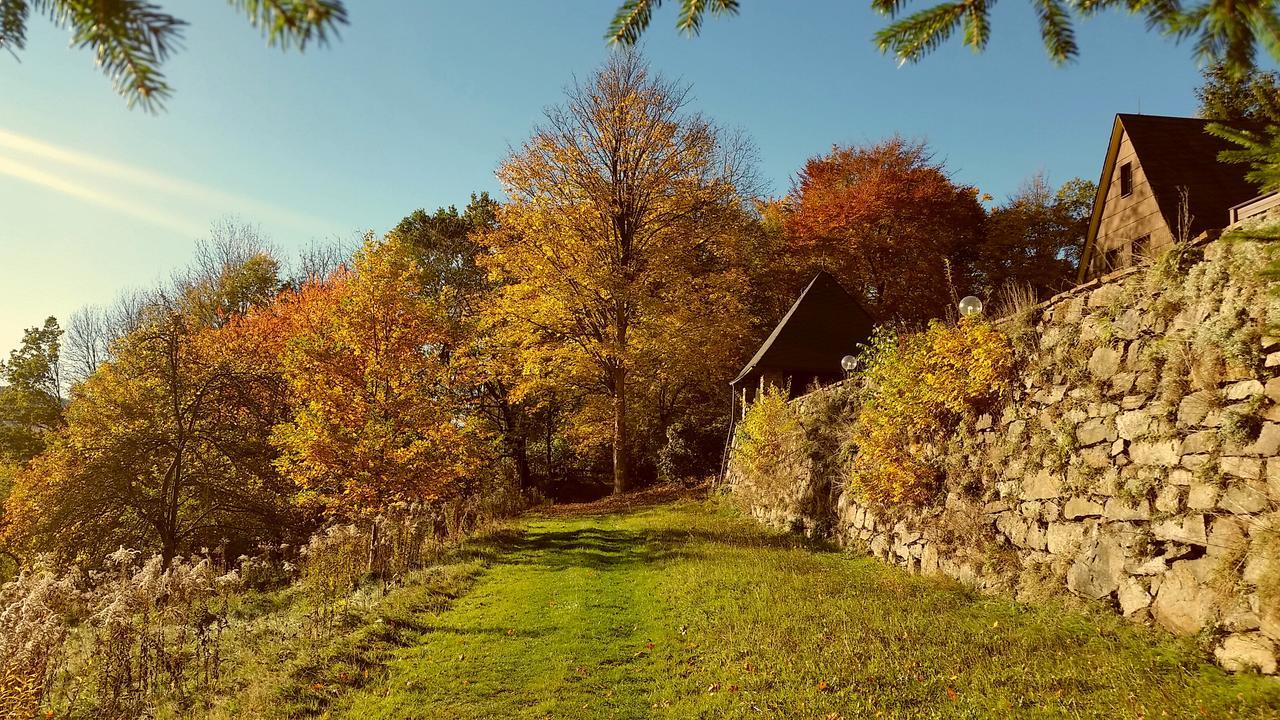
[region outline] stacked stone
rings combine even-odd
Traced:
[[[1238,280],[1242,263],[1221,247],[1210,246],[1195,277],[1218,278],[1214,299],[1198,297],[1190,279],[1182,286],[1152,289],[1144,272],[1129,273],[1061,295],[1040,308],[1035,324],[1038,348],[1018,390],[1003,409],[978,418],[941,447],[949,465],[975,470],[982,481],[978,498],[951,491],[937,508],[877,514],[846,492],[837,500],[837,540],[918,572],[944,574],[983,589],[1018,592],[1020,576],[1048,578],[1072,594],[1108,603],[1135,621],[1152,622],[1182,636],[1213,630],[1215,656],[1224,667],[1276,673],[1280,638],[1280,607],[1265,605],[1258,586],[1270,583],[1280,592],[1280,339],[1261,337],[1262,367],[1252,370],[1231,365],[1180,398],[1163,389],[1161,372],[1148,358],[1156,346],[1192,348],[1189,337],[1223,313],[1247,312],[1255,329],[1275,321],[1276,305],[1259,285]],[[1055,426],[1070,428],[1070,445],[1056,462],[1046,462],[1040,448],[1057,441]],[[1251,417],[1255,424],[1246,443],[1222,431],[1232,415]],[[1180,292],[1180,311],[1167,318],[1152,310],[1165,292]],[[780,498],[764,515],[796,523],[788,498]],[[798,486],[814,485],[813,473],[800,473]],[[976,528],[957,537],[955,526]],[[1231,308],[1222,297],[1235,297]]]

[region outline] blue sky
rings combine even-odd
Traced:
[[[351,24],[336,44],[299,54],[269,49],[260,35],[225,4],[203,0],[166,0],[162,5],[190,22],[184,50],[165,66],[176,94],[162,115],[127,110],[85,51],[69,48],[69,37],[41,18],[32,18],[28,48],[18,60],[0,55],[0,353],[17,344],[22,328],[89,303],[107,303],[123,288],[149,285],[183,264],[210,223],[231,214],[258,224],[286,255],[314,239],[352,236],[365,228],[383,232],[415,208],[465,203],[471,191],[499,190],[492,171],[511,145],[518,144],[574,75],[587,76],[609,50],[601,39],[617,1],[404,2],[349,0]],[[657,13],[645,41],[646,54],[658,70],[692,83],[698,108],[722,124],[746,131],[758,146],[761,176],[778,195],[805,159],[833,145],[874,141],[897,132],[928,141],[958,179],[1003,199],[1028,175],[1043,170],[1055,184],[1077,175],[1096,181],[1113,113],[1193,114],[1198,72],[1188,47],[1145,32],[1141,20],[1113,12],[1078,24],[1081,60],[1061,68],[1050,64],[1042,49],[1029,3],[1006,3],[996,8],[991,46],[978,56],[954,42],[918,64],[901,67],[875,50],[870,36],[883,22],[864,1],[794,2],[747,0],[739,17],[708,21],[699,39],[676,35],[674,5]]]

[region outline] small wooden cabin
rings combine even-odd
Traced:
[[[844,375],[840,362],[845,355],[854,354],[858,345],[869,340],[873,327],[873,320],[854,297],[829,273],[821,270],[808,284],[759,349],[731,384],[743,409],[764,386],[789,388],[791,398],[805,393],[815,384],[829,384],[843,379]]]

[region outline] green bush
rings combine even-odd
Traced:
[[[805,430],[795,407],[790,403],[786,390],[767,386],[755,398],[736,427],[732,452],[733,464],[744,487],[758,496],[775,498],[784,493],[796,482],[798,465],[808,456]]]

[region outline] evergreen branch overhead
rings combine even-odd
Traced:
[[[339,27],[348,23],[345,5],[339,0],[230,0],[231,4],[247,16],[253,26],[262,29],[269,45],[288,50],[295,45],[302,52],[311,41],[325,46],[331,37],[337,37]]]
[[[1262,193],[1271,192],[1280,190],[1280,126],[1272,125],[1261,131],[1244,130],[1217,123],[1211,123],[1206,127],[1209,133],[1233,143],[1239,147],[1219,153],[1219,160],[1232,163],[1248,164],[1252,166],[1245,178],[1258,185]]]
[[[653,10],[661,6],[664,0],[625,0],[619,8],[605,37],[611,44],[634,45],[650,24]],[[739,8],[739,0],[681,0],[681,6],[676,25],[678,31],[689,36],[697,36],[700,32],[704,18],[709,14],[713,16],[736,15]]]
[[[25,48],[25,28],[30,9],[26,0],[0,0],[0,50],[7,50],[12,53]]]
[[[649,25],[654,7],[661,4],[662,0],[625,0],[618,10],[610,25],[606,38],[610,43],[626,45],[634,45]]]
[[[57,26],[72,30],[72,45],[93,51],[96,63],[112,83],[116,92],[124,97],[130,107],[139,106],[154,113],[173,92],[159,68],[173,51],[180,48],[186,23],[164,12],[157,6],[143,0],[38,0],[36,8],[44,11]]]
[[[906,4],[908,0],[871,0],[871,6],[873,10],[880,14],[892,17],[897,15],[903,8]]]
[[[969,7],[966,1],[939,5],[921,10],[891,24],[875,33],[875,40],[881,52],[891,52],[901,63],[916,62],[948,40],[964,19]]]
[[[1042,39],[1051,58],[1059,65],[1075,58],[1078,52],[1070,15],[1060,0],[1035,0],[1037,14],[1040,22]]]
[[[186,23],[149,0],[0,0],[0,49],[15,55],[25,48],[28,20],[33,13],[47,17],[54,25],[71,33],[73,46],[91,51],[98,66],[130,107],[140,107],[151,112],[159,111],[172,92],[161,67],[175,51],[181,49]],[[302,51],[310,44],[327,44],[348,21],[344,0],[228,0],[232,6],[247,16],[251,24],[261,29],[269,46]]]
[[[682,33],[692,36],[699,34],[703,16],[707,9],[710,0],[683,0],[677,23],[677,29]]]
[[[990,3],[986,0],[971,0],[966,11],[964,43],[976,51],[984,50],[989,40],[990,34],[990,22],[989,17],[990,7],[994,4],[994,0]]]
[[[1080,53],[1074,30],[1074,16],[1092,16],[1108,9],[1143,17],[1147,30],[1169,36],[1178,41],[1193,39],[1194,54],[1202,61],[1224,62],[1238,75],[1255,68],[1258,47],[1280,61],[1280,0],[1205,0],[1186,10],[1181,0],[1031,0],[1047,55],[1058,65],[1073,59]],[[986,47],[991,34],[990,12],[995,0],[962,0],[947,2],[906,14],[909,0],[870,0],[871,9],[892,21],[874,34],[876,44],[882,52],[893,54],[901,63],[916,62],[939,47],[963,26],[962,43],[980,52]],[[634,45],[649,26],[654,9],[661,6],[663,0],[623,0],[606,36],[611,43]],[[677,27],[684,34],[697,35],[707,14],[736,14],[740,6],[738,0],[681,0],[681,11]]]

